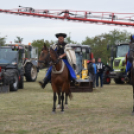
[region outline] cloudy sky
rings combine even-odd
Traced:
[[[73,40],[80,42],[85,39],[86,36],[92,37],[99,34],[108,32],[115,29],[122,30],[126,30],[129,32],[134,33],[134,28],[130,28],[115,26],[110,26],[100,25],[71,22],[59,20],[43,19],[42,18],[28,17],[12,15],[4,14],[5,13],[0,13],[0,37],[7,36],[7,43],[11,42],[10,41],[14,42],[15,37],[18,36],[24,38],[24,43],[27,44],[27,43],[37,39],[52,40],[56,40],[55,36],[54,35],[59,32],[64,32],[68,34],[71,32],[72,41]],[[62,0],[0,0],[0,9],[7,9],[18,8],[19,5],[28,7],[32,7],[36,9],[66,9],[79,10],[83,10],[99,12],[112,12],[129,13],[133,13],[134,11],[134,1],[132,0],[66,0],[68,1]]]

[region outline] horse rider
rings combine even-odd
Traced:
[[[129,62],[131,61],[127,60],[127,56],[128,58],[130,54],[130,49],[129,49],[127,54],[126,57],[127,62],[126,67],[126,73],[127,77],[126,75],[125,79],[127,82],[130,76],[130,73],[132,65],[133,64]],[[131,38],[130,44],[132,41],[133,39],[134,41],[134,35],[132,35]]]
[[[55,43],[52,47],[52,50],[53,48],[56,52],[57,50],[58,57],[62,59],[69,70],[71,79],[75,84],[76,81],[76,75],[74,70],[69,63],[66,57],[66,53],[64,51],[65,47],[67,44],[68,43],[64,42],[64,38],[65,38],[68,36],[64,33],[58,33],[55,35],[58,39],[58,41],[56,45]],[[46,84],[51,81],[51,77],[52,65],[48,70],[44,79],[43,82],[39,81],[39,85],[40,84],[42,88],[45,88]]]

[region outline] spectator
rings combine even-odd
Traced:
[[[92,59],[92,60],[94,71],[93,84],[94,89],[95,88],[96,76],[97,72],[97,68],[95,62],[95,58]]]
[[[96,64],[97,68],[96,81],[96,87],[98,87],[99,86],[98,82],[99,76],[100,78],[100,84],[102,89],[103,85],[103,63],[101,62],[101,58],[98,58],[98,62]]]
[[[95,88],[95,82],[97,70],[95,62],[95,61],[94,57],[89,63],[88,65],[88,69],[89,75],[92,80],[93,84],[93,88]]]

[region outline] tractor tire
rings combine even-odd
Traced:
[[[106,77],[104,78],[103,79],[103,84],[110,84],[111,82],[111,78],[110,77]]]
[[[11,84],[10,85],[10,91],[17,91],[18,89],[19,82],[19,78],[17,73],[15,73],[14,76],[14,80],[15,82]]]
[[[111,83],[111,79],[112,78],[108,77],[109,71],[108,69],[105,69],[103,73],[103,84],[110,84]]]
[[[20,76],[19,87],[19,89],[23,89],[24,87],[24,76]]]
[[[32,82],[36,81],[37,77],[38,72],[37,74],[37,68],[32,65],[33,64],[26,64],[25,69],[25,73],[26,81],[31,82]]]
[[[114,82],[117,84],[124,84],[124,82],[120,80],[122,79],[120,78],[114,78]]]

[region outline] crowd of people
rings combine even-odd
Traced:
[[[93,58],[90,62],[89,60],[88,67],[88,72],[91,74],[88,74],[92,77],[93,81],[93,88],[96,89],[100,86],[101,89],[103,86],[103,74],[104,66],[102,62],[101,63],[101,58],[98,58],[97,62],[95,62],[95,58]],[[100,85],[99,82],[99,77],[100,79]]]

